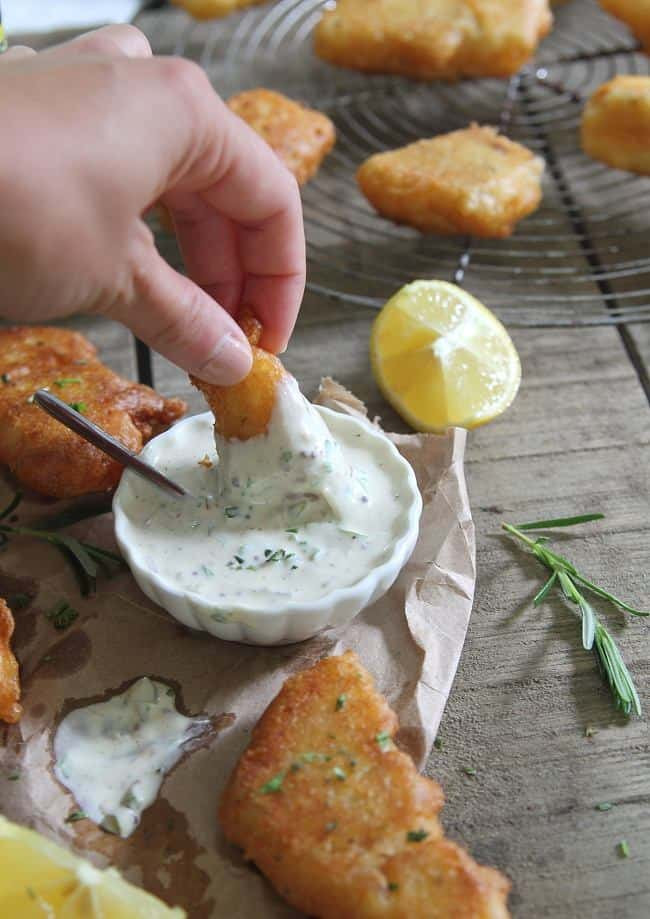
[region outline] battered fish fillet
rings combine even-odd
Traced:
[[[253,363],[249,375],[240,383],[226,387],[214,385],[191,376],[191,381],[204,395],[215,417],[215,432],[227,440],[246,440],[266,432],[275,405],[277,384],[286,372],[279,359],[274,355],[258,347],[262,332],[262,325],[250,312],[244,311],[239,321],[252,347]]]
[[[98,361],[95,347],[79,333],[60,328],[44,327],[16,327],[0,329],[0,462],[5,463],[20,482],[37,492],[60,499],[113,489],[119,480],[122,467],[48,415],[29,400],[36,389],[47,387],[64,401],[74,406],[133,451],[139,451],[150,438],[166,428],[183,414],[186,405],[180,400],[163,398],[148,387],[125,380]]]
[[[279,93],[262,88],[236,94],[227,102],[232,111],[248,123],[269,145],[278,155],[287,168],[293,173],[300,185],[304,184],[316,173],[325,157],[334,145],[336,136],[334,126],[328,117],[317,111],[304,106]]]
[[[235,11],[251,6],[262,4],[266,0],[171,0],[174,4],[184,9],[194,18],[198,20],[206,20],[223,17]]]
[[[650,0],[599,0],[601,7],[626,24],[640,41],[646,51],[650,53]]]
[[[19,703],[20,695],[19,670],[17,661],[11,650],[11,639],[14,629],[14,622],[12,614],[4,599],[0,598],[0,720],[12,724],[18,722],[22,713],[22,709]]]
[[[398,720],[353,652],[331,657],[288,679],[253,731],[250,745],[236,766],[222,797],[219,816],[226,838],[239,846],[290,903],[310,916],[332,919],[506,919],[509,882],[498,871],[478,865],[463,849],[445,839],[437,816],[444,802],[440,785],[419,775],[410,757],[396,749],[391,739],[398,728]]]
[[[357,179],[363,193],[380,214],[398,223],[410,225],[425,233],[473,235],[488,238],[500,238],[512,235],[516,222],[536,209],[542,196],[540,179],[544,169],[543,160],[521,145],[499,135],[494,128],[473,126],[431,139],[418,141],[403,148],[372,156],[362,164],[357,173]]]
[[[540,40],[549,32],[552,21],[548,0],[339,0],[334,9],[325,11],[315,31],[315,51],[323,59],[333,64],[363,71],[404,75],[419,79],[453,79],[463,76],[508,76],[517,73],[535,51]]]
[[[589,99],[583,113],[581,125],[581,140],[583,149],[586,154],[612,167],[650,176],[650,76],[618,76],[598,88]]]

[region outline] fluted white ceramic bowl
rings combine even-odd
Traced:
[[[346,441],[351,435],[361,433],[378,462],[382,462],[402,500],[402,507],[395,526],[395,537],[383,561],[352,585],[337,588],[317,600],[283,602],[272,608],[250,605],[224,605],[183,589],[149,567],[139,547],[138,528],[130,518],[129,509],[144,481],[137,475],[127,469],[115,494],[113,505],[117,541],[136,581],[145,594],[185,625],[208,632],[224,640],[261,645],[286,644],[305,640],[328,628],[347,624],[363,609],[377,600],[390,588],[413,551],[417,540],[422,502],[412,467],[383,434],[362,420],[318,406],[334,437]],[[185,419],[151,441],[143,450],[142,457],[155,466],[159,465],[167,449],[181,440],[189,449],[205,437],[207,427],[212,433],[213,417],[209,412]]]

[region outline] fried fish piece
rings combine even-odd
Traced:
[[[122,466],[53,419],[30,400],[35,390],[46,387],[115,437],[136,453],[153,436],[166,428],[183,414],[186,405],[179,399],[165,399],[148,387],[122,379],[98,360],[95,347],[78,332],[52,327],[13,327],[0,329],[0,462],[7,464],[18,480],[33,490],[49,496],[64,498],[113,489],[119,480]]]
[[[437,816],[444,801],[439,784],[419,775],[411,758],[396,748],[393,739],[399,725],[396,717],[353,652],[340,656],[323,659],[311,668],[289,678],[255,727],[250,743],[231,776],[220,802],[219,818],[226,837],[241,848],[294,907],[322,919],[450,919],[506,919],[509,882],[498,871],[477,865],[467,853],[445,838]]]
[[[266,141],[296,178],[299,184],[303,185],[316,173],[325,157],[334,145],[336,136],[334,125],[326,115],[305,106],[279,93],[263,88],[240,92],[229,99],[228,104],[232,111],[244,120]]]
[[[650,77],[620,75],[602,85],[592,94],[584,109],[581,124],[581,141],[584,152],[591,157],[612,167],[644,175],[650,175]]]
[[[253,360],[251,372],[240,383],[230,386],[217,386],[190,375],[191,381],[204,395],[215,417],[215,432],[226,440],[247,440],[266,432],[276,402],[276,387],[286,372],[278,357],[257,346],[262,336],[262,325],[249,310],[243,310],[239,322],[252,347]]]
[[[525,147],[498,134],[495,128],[473,124],[468,128],[430,139],[421,140],[400,149],[374,155],[363,163],[356,174],[362,192],[379,213],[395,222],[409,225],[425,233],[473,235],[488,238],[502,238],[512,234],[516,222],[536,209],[541,199],[541,177],[545,163]]]
[[[517,73],[535,51],[539,42],[550,30],[552,19],[548,0],[339,0],[335,7],[324,12],[315,30],[315,51],[323,59],[333,64],[363,71],[404,75],[418,79],[453,79],[463,76],[508,76]]]
[[[0,720],[12,724],[18,722],[22,713],[22,709],[19,703],[20,695],[19,668],[15,657],[11,649],[11,639],[14,629],[14,622],[12,614],[5,600],[0,597]]]
[[[171,0],[175,5],[185,9],[189,15],[198,20],[206,20],[223,17],[235,11],[266,2],[266,0]]]
[[[646,51],[650,53],[650,0],[598,0],[603,9],[626,24],[640,41]]]

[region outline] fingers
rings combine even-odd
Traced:
[[[165,262],[152,245],[148,244],[140,248],[134,273],[134,290],[128,305],[111,309],[108,314],[124,323],[141,339],[157,351],[187,371],[208,382],[220,385],[231,385],[243,379],[251,369],[252,359],[250,347],[243,333],[233,318],[191,280],[180,275]]]
[[[206,290],[225,293],[227,301],[238,287],[241,302],[251,306],[264,325],[263,347],[273,351],[284,350],[293,329],[304,289],[305,275],[305,247],[300,194],[294,178],[265,143],[221,102],[202,73],[178,69],[174,105],[181,108],[174,119],[177,166],[170,176],[165,200],[172,210],[179,240],[191,277]],[[236,240],[222,239],[221,230],[224,224],[213,215],[225,218],[236,228]],[[185,62],[173,61],[174,68]]]
[[[0,55],[0,64],[27,58],[33,56],[36,52],[32,49],[26,46],[17,46],[19,45],[10,47],[4,54]]]
[[[197,194],[184,196],[183,207],[172,212],[176,236],[188,275],[232,315],[236,315],[242,300],[244,277],[238,250],[237,229],[231,220],[220,215]]]
[[[132,25],[125,24],[121,25],[110,25],[79,36],[67,42],[56,46],[45,53],[49,55],[71,54],[92,54],[112,56],[124,56],[132,58],[144,58],[151,57],[152,52],[148,39],[139,29]]]

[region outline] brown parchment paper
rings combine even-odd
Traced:
[[[100,582],[95,597],[81,600],[73,574],[55,549],[30,539],[12,539],[0,555],[0,595],[27,595],[31,602],[16,611],[15,649],[21,665],[24,714],[18,726],[0,727],[0,813],[36,829],[101,865],[112,862],[128,877],[170,903],[183,906],[191,919],[281,917],[297,916],[221,836],[216,817],[218,797],[259,716],[289,674],[325,656],[354,648],[398,713],[401,724],[399,742],[422,765],[432,745],[460,657],[472,604],[475,580],[474,533],[462,469],[466,432],[455,430],[443,435],[390,435],[415,470],[424,501],[419,540],[410,561],[389,593],[345,628],[331,631],[299,645],[263,649],[230,643],[184,628],[143,596],[128,572]],[[214,731],[186,756],[166,779],[156,803],[144,813],[140,826],[127,841],[105,834],[88,821],[65,824],[65,818],[77,805],[53,775],[51,745],[56,724],[71,707],[106,697],[144,674],[175,685],[179,707],[189,714],[204,712],[213,717]],[[364,415],[364,406],[335,382],[325,379],[317,400],[341,411]],[[107,547],[113,545],[111,514],[75,525],[70,532]],[[64,598],[81,614],[72,627],[57,633],[44,613]],[[57,508],[32,498],[20,507],[21,522]],[[10,486],[0,483],[0,501],[10,497]]]

